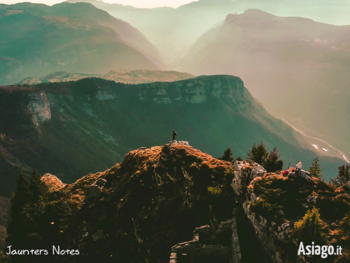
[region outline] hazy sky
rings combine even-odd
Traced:
[[[104,2],[109,3],[116,3],[125,5],[129,5],[142,8],[150,8],[167,6],[171,7],[175,7],[175,8],[188,3],[195,1],[196,0],[104,0]],[[0,0],[0,3],[8,4],[12,4],[20,2],[24,2],[41,3],[49,5],[51,5],[62,2],[64,1],[56,0],[22,0],[24,1],[18,0]]]

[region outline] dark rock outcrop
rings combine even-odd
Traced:
[[[315,256],[310,258],[297,253],[299,244],[298,238],[294,235],[296,222],[304,217],[306,211],[316,206],[321,214],[322,225],[324,229],[332,228],[331,234],[339,237],[322,241],[334,245],[340,245],[349,240],[349,233],[344,220],[335,220],[334,212],[338,217],[345,214],[350,207],[350,197],[343,188],[336,188],[316,178],[312,178],[309,171],[290,169],[289,176],[285,177],[281,172],[277,174],[267,172],[259,164],[242,161],[235,161],[234,166],[234,178],[231,185],[236,195],[236,200],[241,204],[233,210],[232,219],[221,223],[219,229],[228,224],[232,234],[226,246],[231,251],[230,262],[270,262],[274,263],[317,262],[322,259]],[[192,241],[174,246],[172,250],[173,263],[188,262],[183,260],[184,256],[178,258],[173,256],[183,253],[183,247],[190,245],[198,248],[196,252],[204,250],[212,256],[217,255],[216,262],[227,262],[221,260],[220,253],[207,247],[200,247],[200,235]],[[207,244],[214,244],[214,233],[209,226],[201,228]],[[249,250],[260,257],[254,259],[250,258],[245,252],[247,248],[247,234],[250,244]],[[200,259],[197,253],[191,252],[185,254],[196,262]],[[244,231],[237,231],[237,220],[241,222],[241,227]],[[349,259],[348,253],[339,258]],[[327,209],[332,209],[333,213],[324,209],[327,203]],[[250,226],[255,230],[249,232]],[[349,249],[348,243],[345,249]],[[334,262],[334,258],[329,262]],[[220,240],[224,240],[221,236]]]

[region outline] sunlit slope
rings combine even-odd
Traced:
[[[261,101],[266,109],[274,115],[286,120],[310,136],[324,140],[349,155],[350,151],[350,121],[348,114],[350,107],[347,99],[350,95],[349,85],[350,81],[350,26],[336,26],[320,23],[307,19],[294,17],[288,18],[274,16],[257,10],[248,10],[242,15],[229,15],[223,24],[209,31],[198,40],[189,53],[179,64],[181,70],[196,74],[234,74],[242,77],[255,98]]]
[[[131,69],[157,69],[157,61],[152,61],[152,56],[123,39],[123,35],[129,34],[135,37],[140,33],[126,23],[113,18],[106,13],[88,4],[61,4],[51,7],[43,5],[25,3],[14,5],[0,5],[0,42],[0,85],[17,82],[26,77],[35,76],[44,76],[55,71],[63,71],[105,74],[112,68]],[[108,22],[98,23],[102,15]],[[140,39],[152,46],[143,36],[139,35]],[[117,27],[124,33],[117,32]],[[70,9],[68,13],[64,8]]]

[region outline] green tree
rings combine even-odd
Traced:
[[[18,177],[16,191],[16,193],[12,195],[11,202],[11,213],[12,219],[14,219],[18,218],[21,213],[23,208],[29,201],[30,197],[29,184],[22,171],[20,171]]]
[[[266,148],[263,143],[260,144],[256,146],[255,144],[254,144],[251,150],[248,152],[247,157],[248,160],[253,161],[261,165],[262,165],[265,158],[267,158],[268,154],[268,152],[266,149]]]
[[[283,169],[283,162],[284,161],[280,160],[280,155],[278,154],[278,150],[276,147],[263,159],[262,164],[262,165],[266,170],[268,172],[275,172]]]
[[[7,242],[9,245],[13,245],[13,247],[24,247],[26,242],[23,242],[23,236],[27,230],[27,216],[25,208],[29,206],[31,194],[29,188],[29,183],[21,171],[18,176],[17,186],[15,194],[12,194],[11,203],[11,214],[12,220],[9,225],[7,231],[8,229],[8,235]]]
[[[30,184],[26,179],[22,173],[19,174],[16,194],[13,195],[12,202],[13,207],[12,216],[12,220],[8,228],[8,236],[7,243],[17,248],[27,248],[33,246],[33,244],[39,245],[41,239],[45,233],[46,229],[41,226],[49,224],[47,223],[43,224],[45,208],[45,200],[48,190],[35,169],[34,168],[31,177]],[[21,262],[19,258],[13,261],[16,262]]]
[[[320,178],[324,177],[321,174],[322,169],[321,171],[319,160],[317,156],[313,161],[311,167],[310,165],[309,172],[310,172],[312,177]]]
[[[234,160],[232,152],[230,148],[227,148],[224,152],[223,156],[217,159],[231,162],[234,162]]]
[[[337,186],[341,186],[350,181],[350,165],[342,165],[344,166],[340,166],[339,169],[338,176],[330,181],[333,185]]]
[[[45,184],[41,179],[41,178],[37,172],[36,169],[33,169],[29,188],[31,193],[31,197],[32,201],[36,202],[47,193],[47,188]]]
[[[339,167],[339,170],[337,178],[341,185],[342,183],[342,185],[348,182],[349,180],[350,182],[350,165],[344,165]]]

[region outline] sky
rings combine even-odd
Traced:
[[[104,0],[104,2],[109,3],[116,3],[126,5],[130,5],[135,7],[144,8],[164,7],[165,6],[172,7],[176,8],[182,5],[195,1],[196,0]],[[0,3],[7,4],[12,4],[20,2],[24,2],[41,3],[49,5],[51,5],[62,2],[64,1],[60,0],[21,0],[0,0]]]

